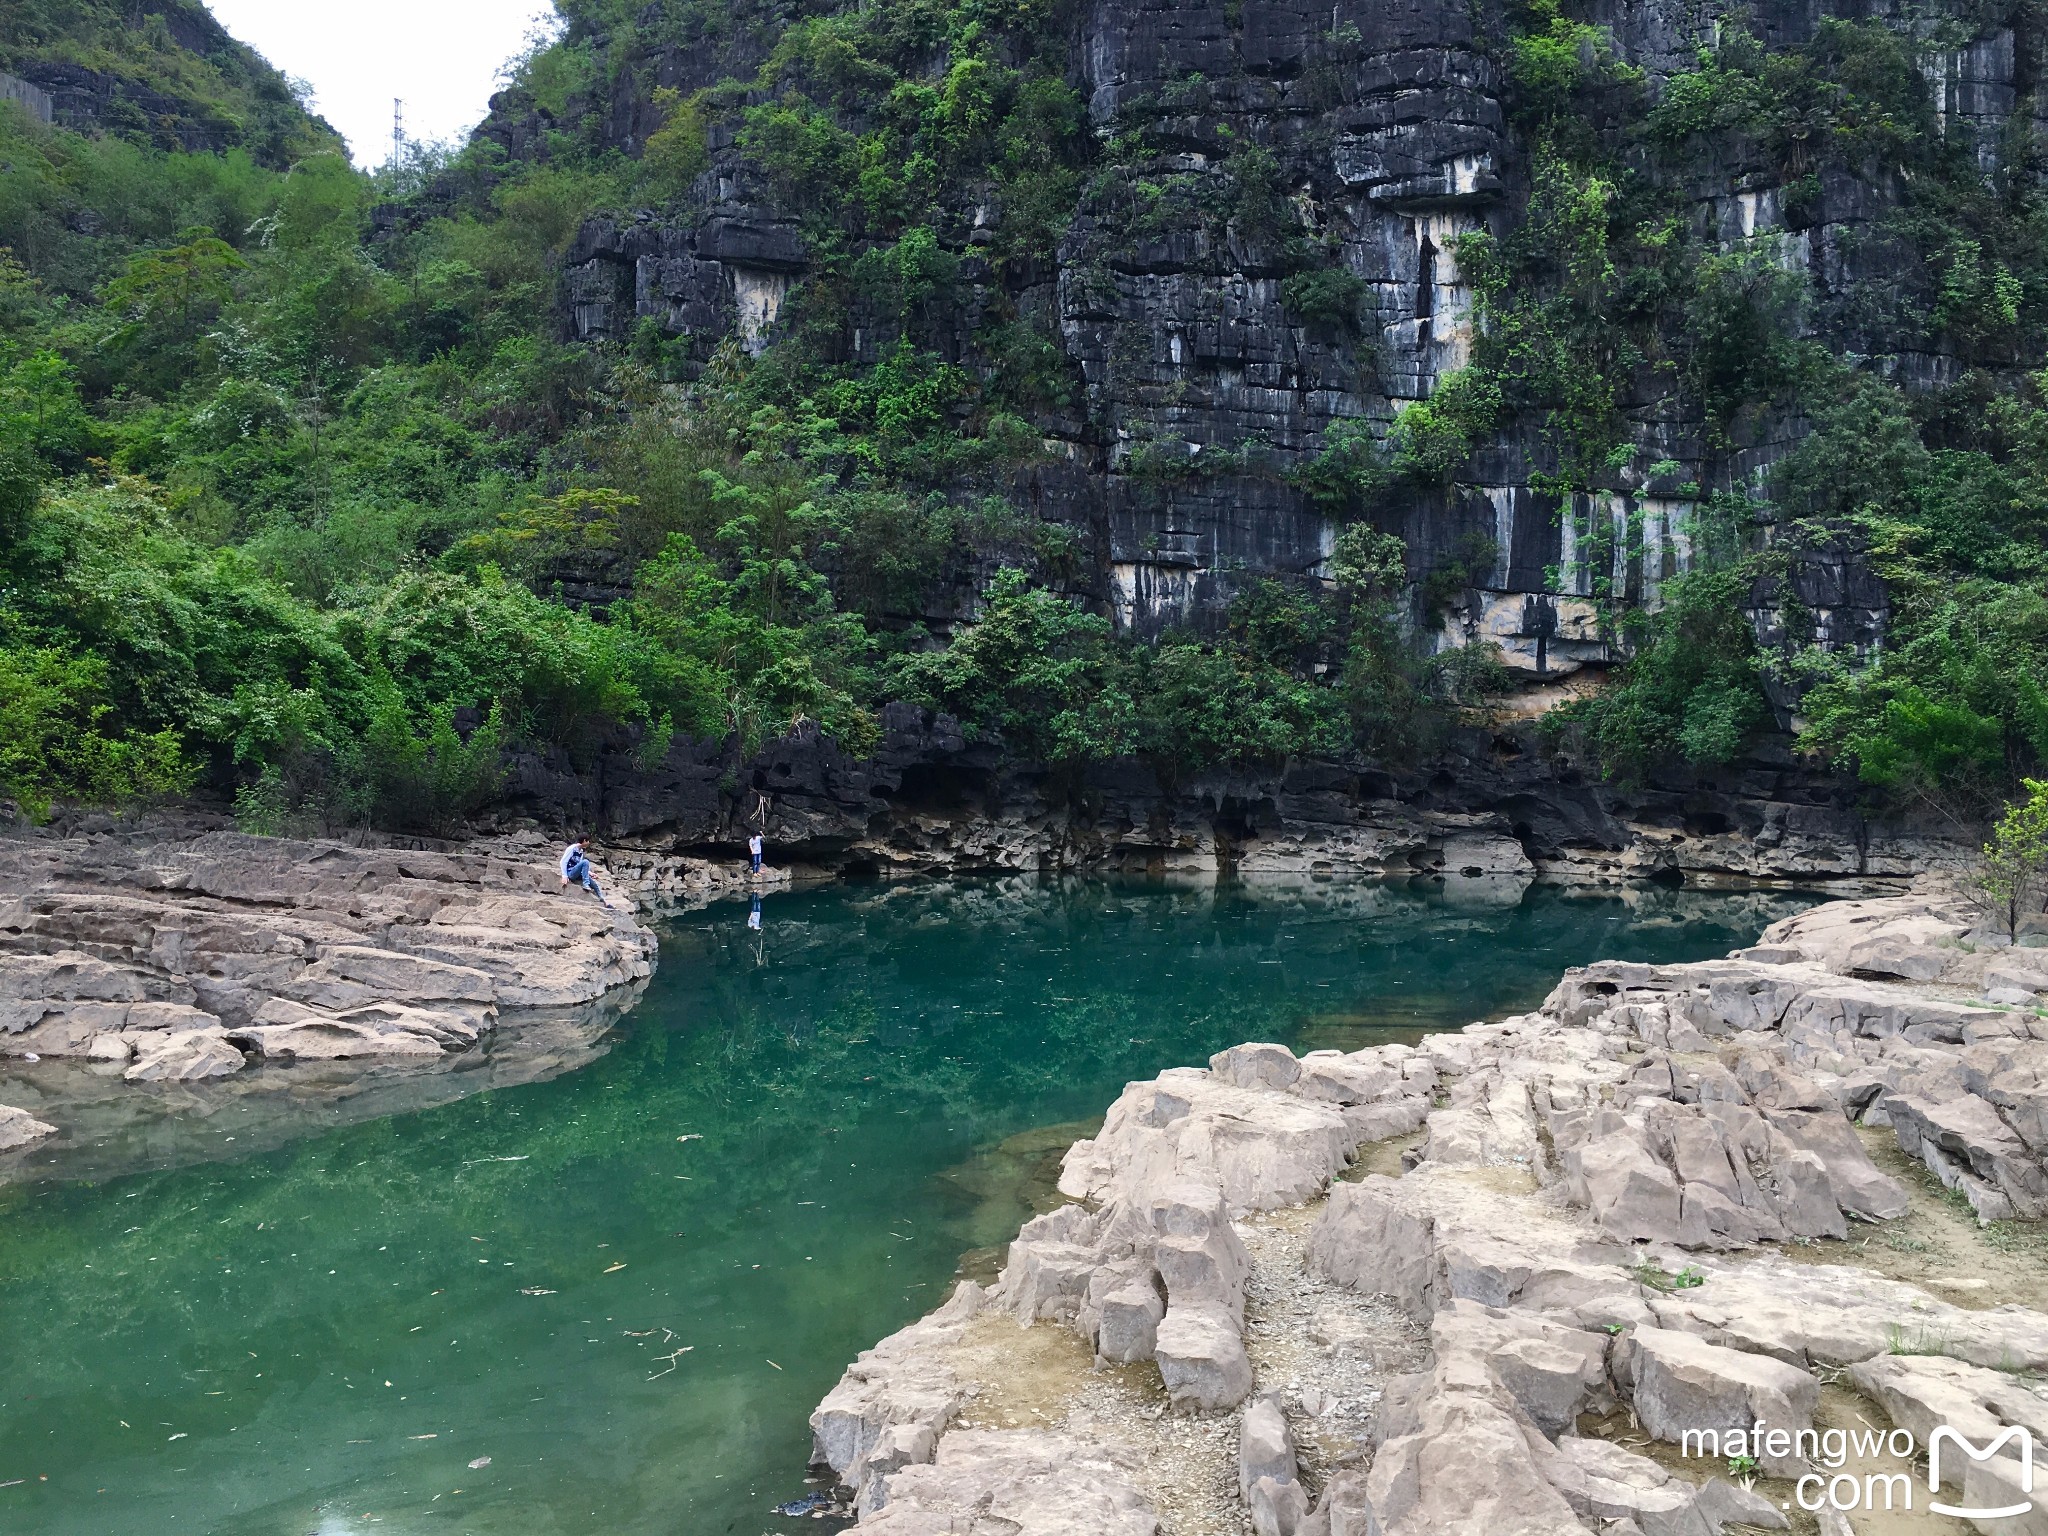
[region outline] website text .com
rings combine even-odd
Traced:
[[[1733,1469],[1797,1459],[1828,1470],[1804,1472],[1795,1481],[1795,1499],[1809,1513],[1829,1509],[1842,1512],[1914,1509],[1916,1483],[1909,1471],[1845,1471],[1851,1460],[1864,1464],[1885,1459],[1912,1469],[1923,1449],[1908,1429],[1787,1429],[1758,1422],[1747,1430],[1686,1430],[1681,1437],[1681,1455],[1726,1461]],[[2011,1426],[1971,1439],[1947,1424],[1932,1429],[1925,1448],[1926,1509],[1933,1513],[1982,1521],[2025,1516],[2033,1509],[2035,1444],[2029,1430]],[[1944,1472],[1949,1486],[1963,1488],[1962,1503],[1943,1501]]]

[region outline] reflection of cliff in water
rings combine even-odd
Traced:
[[[731,902],[680,915],[663,929],[663,964],[702,970],[733,1004],[774,1004],[778,1025],[796,1035],[852,997],[909,979],[948,996],[964,1026],[1025,998],[1054,1011],[1099,1007],[1152,979],[1239,1017],[1238,1039],[1277,1038],[1308,1048],[1367,1044],[1353,1032],[1398,1030],[1412,1036],[1493,1017],[1525,971],[1523,1007],[1533,1007],[1556,981],[1556,956],[1656,955],[1666,943],[1695,954],[1719,932],[1729,949],[1749,944],[1763,927],[1819,898],[1780,890],[1734,893],[1645,886],[1592,889],[1505,881],[1346,882],[1297,877],[1258,879],[1103,879],[1014,876],[781,893],[767,898],[761,932],[747,930]],[[1307,1010],[1277,1000],[1305,989],[1330,992],[1330,1008]],[[1073,958],[1084,951],[1099,960],[1106,939],[1124,960],[1111,975]],[[1446,940],[1465,952],[1462,963],[1446,964]]]
[[[490,1090],[543,1081],[584,1067],[609,1050],[609,1031],[645,990],[643,981],[576,1008],[511,1012],[473,1049],[440,1057],[263,1064],[226,1077],[190,1083],[134,1084],[121,1080],[121,1065],[67,1059],[28,1064],[14,1058],[0,1060],[0,1099],[60,1127],[60,1136],[0,1158],[0,1182],[36,1179],[88,1179],[248,1156],[346,1124],[417,1111]]]

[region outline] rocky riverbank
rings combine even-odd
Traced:
[[[1171,774],[1131,758],[1054,772],[1011,756],[997,738],[971,733],[947,715],[896,703],[880,711],[880,741],[859,758],[809,725],[744,756],[736,744],[677,736],[653,764],[631,732],[601,742],[594,762],[578,765],[564,752],[515,755],[505,794],[510,815],[598,829],[613,860],[638,860],[656,888],[686,894],[741,857],[749,827],[763,825],[773,861],[815,877],[1065,871],[1509,880],[1620,884],[1656,879],[1699,885],[1780,882],[1867,895],[1872,884],[1900,890],[1917,874],[1970,856],[1949,827],[1908,817],[1872,820],[1853,782],[1796,756],[1782,737],[1759,742],[1744,760],[1710,771],[1668,766],[1651,785],[1610,783],[1525,717],[1460,728],[1435,757],[1399,770],[1372,763],[1295,760],[1271,769]]]
[[[609,912],[584,892],[561,895],[551,847],[536,834],[435,850],[251,837],[232,831],[172,823],[60,833],[21,832],[0,846],[0,1063],[0,1131],[0,1153],[139,1137],[164,1114],[267,1103],[313,1123],[343,1098],[366,1114],[420,1097],[400,1080],[441,1077],[443,1096],[461,1091],[450,1074],[486,1068],[474,1084],[542,1075],[587,1059],[596,1039],[655,964],[656,940],[623,890]]]
[[[1125,1089],[1098,1135],[1067,1152],[1059,1188],[1072,1202],[1023,1226],[993,1287],[962,1283],[946,1306],[865,1352],[813,1414],[816,1463],[844,1486],[863,1530],[891,1533],[1257,1533],[1261,1536],[1506,1536],[1511,1533],[1701,1536],[1738,1529],[1966,1530],[1927,1510],[1926,1462],[1851,1440],[1854,1430],[1907,1431],[1921,1452],[1942,1422],[1982,1443],[2001,1425],[2048,1437],[2048,1167],[2048,952],[1999,947],[1938,896],[1832,903],[1773,926],[1758,945],[1721,961],[1658,967],[1607,962],[1570,972],[1537,1013],[1350,1055],[1249,1044]],[[2016,1441],[1996,1456],[1943,1463],[1944,1496],[1981,1509],[2026,1502]],[[1918,1493],[1915,1512],[1848,1524],[1815,1493],[1897,1473]],[[2048,1519],[2038,1507],[1983,1527],[2038,1536]]]

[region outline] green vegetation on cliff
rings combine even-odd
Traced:
[[[1964,136],[1941,131],[1909,40],[1875,22],[1826,22],[1804,46],[1771,52],[1737,29],[1657,91],[1593,27],[1537,3],[1494,40],[1534,172],[1526,217],[1457,245],[1480,320],[1471,362],[1378,434],[1358,418],[1291,460],[1253,441],[1203,454],[1163,438],[1118,449],[1135,479],[1265,473],[1348,523],[1321,583],[1248,584],[1219,629],[1136,646],[1104,618],[1096,533],[1028,510],[1020,478],[1047,465],[1042,424],[1078,409],[1083,385],[1050,317],[1004,279],[1052,270],[1082,203],[1134,240],[1269,241],[1289,316],[1331,335],[1359,336],[1370,296],[1294,202],[1269,148],[1203,129],[1224,175],[1194,175],[1143,124],[1171,111],[1199,124],[1207,87],[1194,78],[1096,132],[1069,72],[1073,19],[1060,5],[955,0],[819,11],[773,25],[750,8],[559,1],[566,29],[516,66],[509,102],[531,125],[517,156],[502,135],[368,177],[353,171],[275,73],[166,0],[135,28],[119,6],[9,0],[0,63],[55,60],[155,89],[172,106],[75,133],[0,102],[0,721],[0,788],[31,806],[209,786],[260,826],[315,819],[441,826],[490,800],[509,743],[590,757],[626,737],[651,761],[677,733],[757,742],[810,719],[858,752],[892,698],[944,708],[1055,768],[1135,753],[1171,775],[1304,754],[1412,757],[1503,680],[1484,647],[1430,659],[1416,637],[1493,556],[1472,551],[1423,573],[1373,521],[1514,433],[1544,445],[1536,489],[1561,498],[1664,472],[1634,461],[1628,403],[1642,378],[1663,379],[1730,465],[1772,420],[1812,431],[1768,471],[1689,488],[1699,566],[1646,615],[1601,592],[1606,625],[1636,658],[1564,718],[1614,774],[1728,760],[1793,707],[1808,745],[1888,793],[1974,815],[2048,755],[2047,416],[2036,341],[2048,316],[2048,212],[2031,177],[1984,177]],[[801,236],[808,267],[763,341],[696,354],[652,319],[612,347],[562,341],[562,259],[589,216],[679,204],[733,146]],[[1904,188],[1876,232],[1896,253],[1894,288],[1815,293],[1778,236],[1718,245],[1695,228],[1676,189],[1717,154],[1773,167],[1795,232],[1842,175]],[[1876,655],[1821,645],[1809,572],[1847,551],[1883,580],[1891,627]],[[663,44],[731,63],[736,75],[682,91],[635,72]],[[1935,388],[1851,356],[1912,346],[1960,360]],[[626,145],[605,124],[623,100],[646,131]],[[925,629],[970,589],[977,623]],[[882,337],[849,349],[850,315]]]

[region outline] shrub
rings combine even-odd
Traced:
[[[1356,332],[1365,323],[1364,304],[1370,284],[1345,269],[1332,267],[1300,272],[1283,279],[1281,286],[1282,304],[1290,313],[1302,321]]]
[[[43,818],[57,797],[96,803],[116,803],[146,795],[180,793],[190,788],[196,775],[176,732],[110,729],[106,663],[98,657],[72,655],[49,647],[0,646],[0,786],[33,820]]]
[[[2028,778],[2023,783],[2024,798],[2008,806],[1993,828],[1991,839],[1982,847],[1981,860],[1969,883],[1978,900],[1991,914],[2009,940],[2017,938],[2021,921],[2042,910],[2043,889],[2048,886],[2048,782]]]
[[[1772,719],[1762,686],[1753,632],[1743,605],[1753,576],[1746,566],[1698,571],[1664,584],[1661,608],[1638,623],[1634,653],[1607,688],[1555,710],[1546,719],[1552,729],[1579,731],[1605,773],[1637,783],[1662,762],[1681,761],[1710,766],[1733,761]]]

